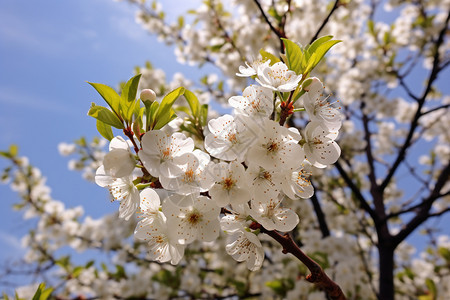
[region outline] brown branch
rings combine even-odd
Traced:
[[[450,19],[450,12],[449,12],[446,19],[445,24],[441,30],[435,45],[436,45],[436,49],[435,54],[433,60],[433,66],[429,76],[427,84],[425,89],[422,95],[418,100],[418,106],[414,117],[411,123],[409,131],[407,136],[389,172],[383,181],[380,186],[380,190],[382,193],[391,180],[397,170],[399,166],[406,157],[406,153],[410,145],[412,139],[414,135],[415,131],[419,124],[419,119],[422,115],[421,110],[425,102],[426,98],[431,90],[432,85],[437,78],[438,74],[440,70],[439,65],[439,61],[440,57],[439,50],[440,46],[443,44],[445,35],[447,31],[448,24]]]
[[[371,133],[369,127],[369,123],[370,119],[364,112],[364,107],[366,103],[362,102],[361,107],[362,119],[364,130],[364,137],[366,144],[365,150],[367,161],[369,168],[369,173],[368,175],[370,183],[370,192],[372,196],[375,206],[375,210],[379,218],[384,218],[385,214],[385,206],[383,200],[383,195],[380,191],[377,182],[375,170],[375,160],[372,152]]]
[[[354,183],[347,173],[343,168],[339,162],[339,159],[335,164],[336,167],[347,185],[354,194],[359,201],[361,206],[372,218],[376,224],[377,224],[380,220],[378,216],[366,200],[364,196],[362,194],[360,190]]]
[[[321,25],[312,38],[309,44],[312,44],[318,37],[318,36],[328,22],[330,18],[335,11],[339,6],[339,4],[340,0],[336,0],[330,12],[327,16],[323,21]]]
[[[255,3],[260,11],[263,18],[270,28],[272,32],[276,34],[279,39],[283,38],[287,38],[286,37],[285,33],[281,31],[274,27],[268,18],[261,5],[259,1],[258,0],[254,0]],[[282,44],[282,41],[281,42]]]
[[[311,197],[310,199],[313,205],[314,210],[318,221],[320,230],[323,238],[330,236],[330,231],[327,223],[325,217],[325,215],[322,209],[318,198],[317,197],[317,192],[315,192]]]
[[[416,215],[404,226],[402,230],[397,233],[393,238],[394,244],[397,245],[401,243],[405,238],[430,217],[430,210],[433,204],[441,195],[441,190],[450,178],[450,161],[442,171],[439,176],[433,189],[430,193],[428,197],[422,201],[420,205],[418,205],[418,211]],[[445,209],[442,213],[446,213]]]
[[[262,233],[264,233],[268,235],[277,241],[283,248],[282,252],[285,254],[290,253],[294,255],[297,258],[308,268],[311,273],[306,276],[306,280],[315,284],[319,288],[325,291],[329,299],[336,300],[345,300],[346,298],[344,294],[338,284],[331,280],[321,267],[312,259],[303,252],[293,240],[289,234],[282,235],[276,231],[269,231],[267,230],[259,224],[253,222],[252,226],[260,229]]]
[[[450,108],[450,104],[446,104],[446,105],[439,106],[431,109],[427,111],[422,113],[422,117],[423,116],[430,113],[437,111],[441,109],[445,109]]]

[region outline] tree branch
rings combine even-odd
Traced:
[[[431,90],[432,85],[436,79],[438,74],[440,70],[439,65],[439,47],[443,44],[445,35],[447,31],[448,24],[450,19],[450,12],[449,12],[446,20],[445,25],[441,30],[439,34],[438,38],[436,42],[436,48],[434,57],[432,70],[431,70],[426,87],[422,95],[418,100],[418,106],[415,115],[413,119],[407,136],[404,143],[399,152],[389,172],[379,187],[382,193],[391,180],[400,165],[404,159],[407,151],[409,147],[415,131],[419,124],[419,119],[422,115],[421,110],[425,102],[426,98]]]
[[[318,30],[317,30],[315,34],[310,41],[309,44],[312,44],[318,37],[318,36],[328,22],[330,18],[334,12],[339,6],[339,4],[340,0],[336,0],[330,12],[327,16],[323,21],[321,25]]]
[[[282,235],[276,231],[268,231],[258,223],[254,222],[252,228],[256,227],[260,229],[262,233],[264,233],[268,235],[280,243],[283,248],[283,254],[289,253],[293,254],[297,258],[308,268],[311,273],[306,276],[306,280],[315,284],[319,288],[324,290],[329,298],[333,300],[345,300],[346,298],[338,284],[331,280],[319,265],[302,251],[298,246],[293,240],[289,234]]]
[[[264,11],[264,10],[258,0],[254,0],[255,3],[260,11],[263,18],[270,28],[273,33],[275,33],[278,38],[279,39],[280,39],[280,50],[282,50],[284,46],[283,42],[281,39],[282,38],[286,38],[285,32],[280,30],[276,28],[275,28],[268,18],[268,17]]]
[[[394,244],[397,245],[401,243],[405,238],[419,226],[429,218],[430,214],[429,212],[431,208],[433,203],[441,196],[441,190],[449,179],[450,175],[450,161],[442,171],[439,176],[433,189],[430,194],[427,198],[423,200],[421,204],[417,206],[418,211],[415,217],[410,220],[404,227],[403,229],[396,234],[393,238]],[[446,210],[441,212],[442,214],[446,212]]]
[[[318,199],[317,197],[317,193],[315,192],[311,197],[310,199],[313,205],[314,210],[316,214],[316,215],[322,235],[323,238],[330,236],[330,231],[327,224],[325,217],[325,214],[324,214]]]
[[[343,179],[359,201],[361,205],[361,206],[372,218],[376,224],[378,223],[380,219],[366,200],[364,196],[362,194],[359,188],[354,184],[352,180],[347,173],[343,168],[339,162],[339,159],[335,164],[335,165]]]

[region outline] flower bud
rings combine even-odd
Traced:
[[[154,101],[156,98],[156,93],[151,89],[143,89],[140,94],[140,100],[141,98],[142,102],[146,102],[149,101],[150,103]]]

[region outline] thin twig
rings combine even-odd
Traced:
[[[339,6],[339,4],[340,0],[336,0],[330,12],[327,16],[323,21],[321,25],[312,38],[309,44],[312,44],[318,37],[318,36],[328,22],[330,18],[335,11]]]
[[[291,253],[297,258],[308,268],[311,273],[306,276],[306,280],[315,284],[319,288],[324,290],[329,298],[333,300],[345,300],[346,298],[339,285],[329,278],[327,274],[323,270],[317,263],[303,252],[293,240],[289,234],[282,235],[276,231],[269,231],[267,230],[259,224],[257,224],[262,233],[264,233],[268,235],[277,241],[283,248],[283,254]]]

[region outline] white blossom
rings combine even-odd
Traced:
[[[164,132],[160,130],[152,130],[143,135],[141,142],[142,149],[139,153],[139,157],[147,170],[155,177],[163,176],[169,178],[179,175],[182,171],[177,164],[173,162],[174,158],[178,157],[186,153],[192,152],[194,148],[194,143],[192,139],[187,137],[182,133],[177,132],[170,135],[168,135]]]
[[[213,241],[218,237],[220,228],[219,225],[219,218],[220,208],[214,203],[215,202],[204,196],[194,195],[185,196],[177,195],[173,195],[166,199],[162,206],[162,210],[167,218],[168,230],[173,233],[179,243],[183,244],[187,244],[191,243],[195,240],[206,241],[204,242]]]
[[[253,116],[257,115],[263,117],[268,117],[272,114],[273,110],[273,93],[271,89],[260,86],[252,85],[244,89],[242,96],[235,96],[231,97],[228,101],[231,106],[235,108],[235,112],[249,116]]]
[[[111,140],[109,147],[110,153],[106,154],[103,160],[104,170],[110,175],[117,178],[129,176],[135,168],[136,162],[129,148],[129,145],[122,137],[118,136]]]
[[[244,167],[241,164],[234,161],[230,163],[221,162],[215,165],[209,170],[214,175],[216,184],[210,188],[209,192],[211,199],[215,201],[218,206],[223,207],[229,204],[234,205],[244,204],[250,200],[250,194],[248,190],[249,186]]]
[[[337,132],[331,132],[324,126],[319,122],[315,121],[311,121],[305,128],[305,138],[306,142],[303,148],[305,152],[306,158],[310,163],[316,167],[320,168],[324,168],[328,165],[335,163],[339,157],[341,152],[340,148],[335,141],[338,134]]]
[[[261,243],[256,235],[252,233],[245,230],[240,230],[234,232],[227,237],[227,241],[226,250],[228,254],[232,256],[235,260],[240,262],[245,261],[248,269],[254,271],[260,269],[262,265],[264,258],[264,252]]]
[[[278,62],[271,66],[266,66],[258,69],[258,78],[256,78],[256,81],[263,86],[279,92],[289,92],[296,89],[302,77],[301,75],[297,75],[294,71],[288,70],[287,66],[283,62]]]

